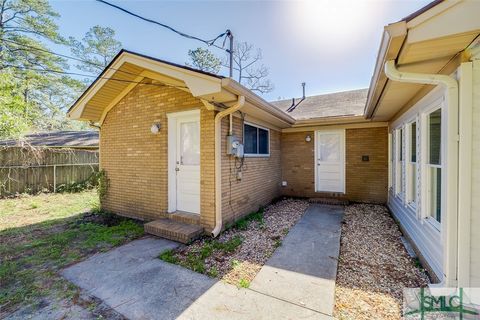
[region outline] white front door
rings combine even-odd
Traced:
[[[336,130],[334,131],[316,131],[316,149],[315,153],[316,169],[316,192],[345,192],[345,130]]]
[[[175,181],[169,181],[169,212],[181,211],[198,214],[200,213],[200,121],[198,113],[185,112],[186,114],[179,113],[169,119],[169,157],[171,161],[169,167],[170,173],[168,178]]]

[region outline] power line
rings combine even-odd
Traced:
[[[213,39],[209,40],[202,39],[198,37],[187,34],[176,29],[170,26],[165,24],[139,15],[117,5],[108,2],[103,0],[95,0],[101,3],[105,4],[121,11],[144,21],[158,25],[171,31],[177,33],[177,34],[186,38],[196,40],[204,43],[209,46],[213,46],[220,49],[229,52],[224,48],[214,44],[218,39],[223,37],[229,33],[228,30],[219,35]]]
[[[5,39],[3,39],[3,41],[15,44],[15,45],[22,46],[26,48],[35,50],[47,53],[68,59],[74,60],[80,62],[94,66],[96,66],[103,69],[110,69],[128,74],[137,76],[138,74],[124,70],[111,67],[106,68],[105,66],[89,61],[74,57],[63,54],[57,53],[46,49],[40,48],[33,46],[20,43],[11,40]],[[25,50],[26,49],[18,48],[21,50]],[[92,75],[87,75],[90,76]]]
[[[12,68],[22,70],[29,70],[38,72],[51,73],[68,75],[72,75],[88,77],[92,77],[98,79],[102,79],[115,81],[120,82],[133,83],[147,85],[153,85],[163,87],[172,87],[182,89],[188,88],[184,86],[177,86],[165,84],[147,83],[139,81],[135,81],[131,80],[108,77],[97,76],[72,72],[61,71],[57,70],[49,69],[44,69],[32,68],[21,66],[12,65],[4,64],[0,67],[7,68]]]

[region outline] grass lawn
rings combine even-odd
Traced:
[[[78,294],[78,289],[59,276],[58,271],[68,265],[79,261],[97,252],[104,251],[143,235],[142,225],[130,219],[122,218],[105,213],[98,212],[98,197],[95,191],[86,191],[78,193],[45,194],[0,200],[0,318],[25,305],[39,305],[51,300],[72,299]],[[84,213],[93,209],[93,213]]]

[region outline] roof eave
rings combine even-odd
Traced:
[[[236,95],[240,95],[245,96],[246,100],[254,105],[258,108],[274,116],[282,121],[286,124],[291,125],[295,123],[295,119],[280,109],[276,107],[259,96],[236,81],[230,78],[222,78],[222,87]]]
[[[388,80],[383,72],[384,63],[388,60],[397,59],[398,55],[399,54],[407,35],[407,25],[405,21],[399,21],[399,22],[391,24],[385,27],[384,30],[381,43],[377,57],[373,76],[370,83],[364,115],[366,119],[371,119],[373,116],[377,105],[382,95],[383,90]]]
[[[370,121],[366,119],[363,115],[338,115],[340,116],[335,116],[319,117],[307,119],[300,119],[295,122],[291,127],[299,127],[320,125],[335,124],[355,123],[370,122]]]

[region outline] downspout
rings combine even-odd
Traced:
[[[447,130],[446,144],[447,150],[445,162],[446,172],[442,179],[446,178],[447,183],[443,191],[446,198],[446,224],[445,235],[444,279],[441,284],[448,287],[456,287],[457,283],[457,266],[458,252],[457,241],[458,213],[457,209],[458,201],[458,159],[459,129],[458,124],[459,102],[459,90],[458,81],[454,78],[446,75],[434,74],[426,74],[406,72],[402,72],[397,69],[394,60],[388,60],[385,64],[384,70],[387,77],[394,81],[410,83],[437,85],[442,85],[446,88],[447,94]]]
[[[221,144],[222,140],[221,133],[221,121],[225,116],[230,115],[239,110],[244,106],[245,100],[245,96],[238,96],[237,102],[231,107],[227,109],[216,114],[215,119],[215,163],[215,226],[211,233],[214,238],[221,232],[222,228],[223,221],[222,217],[221,178]],[[232,125],[231,118],[230,120],[230,131]]]

